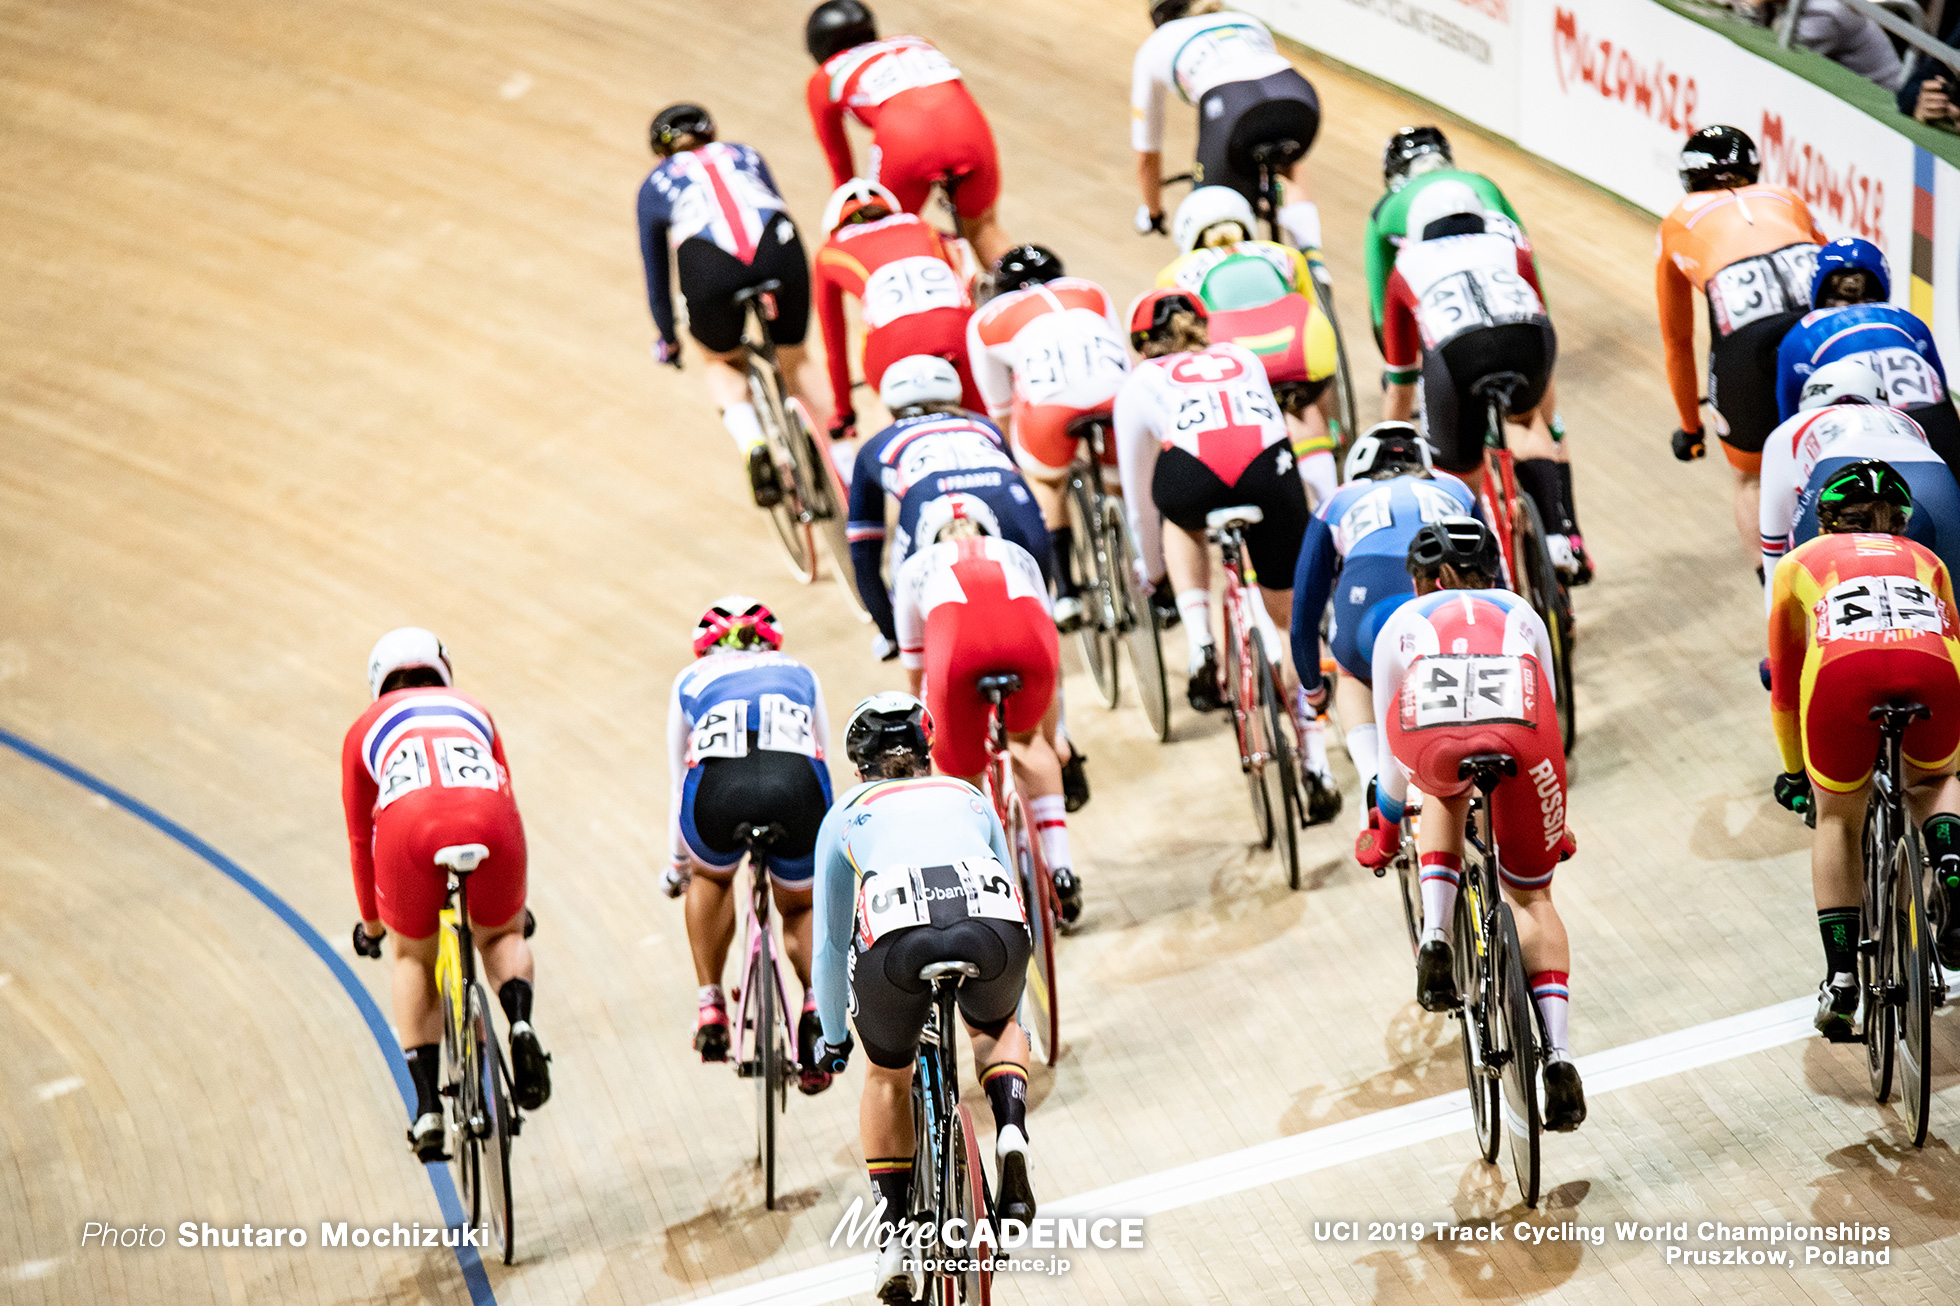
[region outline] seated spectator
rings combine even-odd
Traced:
[[[1923,123],[1951,132],[1960,133],[1960,72],[1926,53],[1914,51],[1910,67],[1897,94],[1899,111]],[[1942,21],[1938,39],[1951,47],[1960,42],[1960,3],[1948,0],[1949,8]]]
[[[1826,57],[1888,89],[1898,89],[1905,68],[1889,37],[1877,23],[1836,0],[1805,0],[1793,44]],[[1774,29],[1788,6],[1787,0],[1766,0],[1756,9],[1760,20]]]

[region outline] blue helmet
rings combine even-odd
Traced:
[[[1863,271],[1875,280],[1878,290],[1877,301],[1889,300],[1890,280],[1889,266],[1883,252],[1873,243],[1862,239],[1846,237],[1831,241],[1818,249],[1811,290],[1811,307],[1816,308],[1830,277],[1836,273],[1848,271]]]

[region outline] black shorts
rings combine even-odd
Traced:
[[[1208,512],[1249,503],[1262,509],[1263,520],[1246,528],[1245,535],[1251,565],[1263,589],[1291,591],[1297,558],[1310,518],[1303,485],[1295,466],[1289,442],[1280,441],[1262,451],[1231,486],[1197,458],[1180,448],[1165,449],[1158,459],[1151,487],[1152,498],[1163,517],[1185,530],[1204,531]]]
[[[1776,392],[1778,348],[1786,334],[1809,310],[1796,309],[1748,322],[1726,337],[1713,334],[1709,362],[1708,401],[1728,430],[1718,432],[1723,444],[1740,453],[1759,456],[1770,433],[1779,425],[1779,410]]]
[[[1286,69],[1258,79],[1223,83],[1202,96],[1198,105],[1199,127],[1195,172],[1196,186],[1221,185],[1236,190],[1258,206],[1258,168],[1251,155],[1254,146],[1282,140],[1297,141],[1303,154],[1311,147],[1320,123],[1320,109],[1314,87],[1295,69]]]
[[[778,824],[784,834],[768,851],[777,878],[792,881],[807,879],[818,831],[831,801],[815,761],[799,753],[759,749],[752,730],[746,756],[704,759],[684,783],[683,830],[691,845],[714,856],[701,859],[711,866],[733,866],[743,851],[737,829],[751,825]]]
[[[851,953],[851,1016],[866,1055],[875,1064],[892,1071],[910,1066],[916,1058],[920,1036],[932,1005],[931,986],[918,977],[927,964],[944,961],[968,961],[980,968],[978,977],[964,981],[957,997],[963,1021],[991,1036],[997,1036],[1020,1005],[1032,943],[1027,928],[1012,921],[976,916],[943,925],[926,925],[900,929],[881,938],[868,951]]]
[[[1472,392],[1478,382],[1499,372],[1515,372],[1525,377],[1525,388],[1511,397],[1512,414],[1527,413],[1541,402],[1556,360],[1556,335],[1550,323],[1520,322],[1477,328],[1447,340],[1439,351],[1425,351],[1422,364],[1423,417],[1435,467],[1460,475],[1480,467],[1484,453],[1487,419],[1485,402]]]
[[[1960,413],[1956,413],[1955,404],[1950,396],[1938,403],[1904,410],[1906,415],[1918,423],[1925,433],[1932,450],[1939,455],[1958,480],[1960,480]]]
[[[772,279],[782,283],[775,293],[778,314],[769,325],[769,334],[776,346],[799,345],[806,339],[810,304],[809,270],[801,240],[793,221],[785,214],[775,214],[765,223],[753,260],[746,263],[705,238],[693,237],[682,242],[675,253],[678,285],[687,305],[689,331],[705,349],[717,353],[727,353],[739,347],[745,326],[745,314],[733,299],[736,292]]]

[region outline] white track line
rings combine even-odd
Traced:
[[[1133,1179],[1041,1206],[1042,1213],[1075,1218],[1099,1215],[1154,1215],[1458,1133],[1471,1127],[1467,1090],[1458,1090]],[[1799,998],[1577,1059],[1589,1098],[1811,1037],[1815,997]],[[871,1291],[872,1257],[859,1255],[782,1276],[694,1300],[694,1306],[818,1306]]]

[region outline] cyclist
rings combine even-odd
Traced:
[[[367,667],[372,704],[349,728],[342,746],[343,803],[360,922],[354,929],[354,950],[379,958],[379,940],[393,932],[393,1013],[417,1099],[408,1145],[425,1162],[445,1159],[446,1139],[439,1073],[443,1015],[436,975],[439,918],[447,899],[447,875],[432,859],[444,847],[474,842],[488,847],[489,856],[471,876],[467,901],[484,975],[508,1018],[513,1097],[523,1110],[538,1110],[550,1097],[549,1059],[532,1024],[534,959],[523,929],[526,917],[526,842],[498,730],[482,703],[453,689],[453,669],[442,641],[424,628],[404,627],[385,633],[370,652]]]
[[[1868,459],[1882,459],[1907,481],[1914,507],[1904,534],[1928,548],[1952,569],[1960,560],[1960,486],[1911,418],[1887,405],[1887,385],[1866,356],[1852,355],[1818,367],[1805,381],[1802,411],[1773,431],[1764,447],[1760,517],[1764,569],[1771,574],[1785,553],[1819,534],[1817,511],[1822,486],[1847,464]],[[1766,608],[1772,599],[1765,587]]]
[[[1809,374],[1837,359],[1866,356],[1886,380],[1889,404],[1905,411],[1925,433],[1932,447],[1960,477],[1960,426],[1939,352],[1928,327],[1908,310],[1888,303],[1891,287],[1889,265],[1876,244],[1853,238],[1843,238],[1827,243],[1818,253],[1810,300],[1813,308],[1784,338],[1777,355],[1777,393],[1779,414],[1786,422],[1798,409]]]
[[[1863,933],[1860,841],[1880,731],[1868,711],[1886,701],[1919,701],[1932,715],[1907,727],[1903,745],[1908,801],[1922,829],[1937,888],[1933,916],[1946,924],[1937,941],[1942,961],[1960,963],[1960,914],[1951,910],[1960,876],[1960,783],[1954,776],[1960,741],[1960,645],[1949,571],[1930,551],[1902,537],[1914,507],[1905,479],[1883,461],[1867,460],[1843,466],[1823,485],[1817,506],[1821,535],[1793,550],[1775,569],[1769,632],[1772,719],[1783,771],[1773,786],[1776,800],[1798,814],[1815,809],[1811,876],[1827,967],[1814,1024],[1830,1042],[1851,1042],[1858,999],[1855,956]]]
[[[1108,293],[1094,282],[1066,276],[1061,259],[1045,247],[1029,244],[1012,248],[994,267],[995,296],[976,312],[968,325],[968,354],[977,387],[995,423],[1011,418],[1015,456],[1035,495],[1051,540],[1056,624],[1066,632],[1081,624],[1082,608],[1072,558],[1074,543],[1066,494],[1069,471],[1077,453],[1072,427],[1084,418],[1107,417],[1130,364],[1115,307]],[[1105,446],[1113,461],[1114,440]]]
[[[1023,686],[1004,703],[1012,768],[1036,828],[1065,923],[1074,925],[1083,905],[1081,877],[1074,871],[1066,823],[1066,801],[1058,729],[1060,709],[1059,646],[1039,568],[1030,552],[999,536],[990,513],[969,511],[973,501],[956,494],[928,503],[917,521],[918,548],[897,570],[894,589],[900,657],[915,695],[923,689],[937,727],[932,758],[942,772],[980,787],[989,760],[988,735],[993,708],[977,689],[977,679],[990,674],[1019,673]]]
[[[874,15],[861,0],[826,0],[812,11],[806,25],[806,47],[818,66],[807,84],[808,109],[836,186],[856,175],[844,122],[847,116],[872,131],[870,179],[890,189],[907,213],[920,213],[935,182],[943,182],[961,229],[982,262],[991,265],[1010,245],[997,220],[1000,173],[995,143],[988,122],[951,62],[929,42],[913,35],[878,40]]]
[[[1116,399],[1114,413],[1122,482],[1140,567],[1158,594],[1170,587],[1190,641],[1187,699],[1195,712],[1221,707],[1217,660],[1210,618],[1210,560],[1205,517],[1215,509],[1248,504],[1261,508],[1264,520],[1245,528],[1246,548],[1267,616],[1282,630],[1291,626],[1292,577],[1310,515],[1281,410],[1257,356],[1236,343],[1209,344],[1204,303],[1188,290],[1155,289],[1138,298],[1129,312],[1131,341],[1142,357]],[[1290,661],[1275,630],[1267,637],[1283,670]],[[1166,517],[1176,529],[1163,531]]]
[[[1497,185],[1485,175],[1455,168],[1447,136],[1435,126],[1405,127],[1391,137],[1383,154],[1383,178],[1386,190],[1371,212],[1365,247],[1374,333],[1379,346],[1382,342],[1387,286],[1398,248],[1408,240],[1408,212],[1416,197],[1431,185],[1451,180],[1470,187],[1482,209],[1486,230],[1509,236],[1537,267],[1531,245],[1518,214]],[[1558,481],[1562,517],[1575,517],[1569,446],[1565,442],[1566,430],[1557,409],[1556,375],[1548,378],[1543,399],[1513,446],[1520,463],[1551,459]],[[1592,579],[1592,565],[1577,527],[1567,535],[1574,562],[1564,571],[1570,584],[1587,584]],[[1543,476],[1535,466],[1529,476]],[[1554,519],[1545,519],[1549,531]]]
[[[726,1061],[730,1031],[721,979],[736,924],[731,882],[746,852],[737,831],[751,825],[778,825],[783,833],[768,855],[772,894],[790,961],[806,988],[798,1034],[800,1091],[818,1093],[831,1082],[813,1061],[817,1025],[809,978],[812,852],[818,827],[831,802],[831,783],[823,759],[830,735],[822,692],[814,672],[781,651],[782,629],[769,607],[746,595],[727,595],[705,610],[694,629],[694,661],[674,681],[668,712],[670,866],[662,880],[668,896],[686,895],[686,922],[699,990],[693,1044],[703,1063]]]
[[[1371,427],[1350,449],[1345,462],[1346,486],[1317,509],[1308,527],[1295,569],[1291,637],[1293,657],[1308,705],[1318,711],[1330,697],[1322,672],[1320,618],[1334,598],[1328,636],[1336,666],[1332,695],[1360,781],[1363,826],[1368,825],[1370,809],[1365,799],[1378,768],[1379,740],[1371,686],[1374,639],[1388,617],[1415,594],[1406,565],[1408,542],[1424,524],[1449,516],[1475,514],[1476,498],[1456,476],[1434,471],[1428,446],[1412,423],[1391,420]]]
[[[819,398],[814,367],[804,347],[809,318],[810,276],[800,236],[765,162],[751,146],[718,142],[712,117],[698,105],[681,103],[665,107],[651,122],[650,146],[660,161],[642,183],[638,197],[638,220],[649,303],[658,334],[653,350],[657,361],[681,366],[670,279],[669,246],[688,313],[688,327],[704,354],[706,383],[726,427],[746,461],[755,502],[765,509],[781,502],[782,485],[749,393],[742,340],[746,322],[735,292],[775,280],[775,316],[767,325],[784,379],[817,430],[829,416]]]
[[[1681,424],[1671,437],[1675,457],[1689,462],[1705,454],[1693,357],[1693,290],[1701,290],[1707,302],[1710,326],[1708,401],[1724,452],[1735,473],[1734,521],[1747,553],[1755,553],[1762,444],[1777,422],[1775,360],[1779,344],[1807,307],[1816,249],[1825,240],[1801,197],[1785,187],[1760,182],[1756,144],[1738,128],[1714,124],[1691,134],[1681,154],[1679,176],[1687,196],[1662,222],[1657,243],[1656,286],[1666,371]]]
[[[1197,185],[1227,186],[1257,204],[1259,173],[1250,151],[1262,144],[1292,140],[1300,153],[1279,170],[1287,185],[1301,189],[1302,197],[1281,204],[1275,216],[1281,231],[1300,249],[1320,247],[1321,225],[1316,205],[1307,198],[1299,164],[1319,131],[1320,110],[1313,86],[1280,54],[1266,25],[1247,13],[1226,10],[1224,0],[1152,0],[1148,10],[1156,31],[1141,45],[1134,60],[1131,97],[1132,145],[1137,155],[1141,201],[1134,223],[1140,234],[1163,230],[1163,151],[1165,98],[1170,89],[1197,108],[1199,129],[1194,172]]]
[[[1256,221],[1245,197],[1223,186],[1196,188],[1180,205],[1173,223],[1174,239],[1183,253],[1159,274],[1157,286],[1194,292],[1208,310],[1208,331],[1213,340],[1239,343],[1258,354],[1285,412],[1300,473],[1321,503],[1337,489],[1333,437],[1322,405],[1339,360],[1335,330],[1312,297],[1311,262],[1307,255],[1277,243],[1255,239]]]
[[[977,409],[980,403],[967,368],[965,332],[973,308],[968,288],[942,235],[922,218],[903,212],[891,192],[875,182],[854,178],[833,191],[822,220],[829,237],[815,258],[815,301],[824,343],[834,406],[832,439],[849,438],[855,425],[843,298],[848,294],[860,299],[865,328],[862,362],[865,384],[878,388],[887,365],[897,359],[918,354],[932,354],[950,361],[961,378],[964,407]]]
[[[844,745],[861,782],[843,795],[822,826],[817,846],[816,978],[824,1041],[818,1052],[826,1070],[841,1074],[854,1047],[847,1009],[869,1062],[860,1114],[860,1138],[874,1195],[884,1204],[874,1285],[885,1302],[909,1302],[924,1291],[904,1270],[904,1227],[915,1146],[909,1091],[920,1038],[931,1011],[931,987],[917,977],[933,962],[967,961],[980,969],[959,988],[959,1006],[996,1126],[996,1217],[1026,1222],[1035,1215],[1026,1127],[1028,1042],[1015,1019],[1032,945],[1004,831],[983,796],[963,780],[929,774],[935,723],[924,705],[908,694],[886,692],[860,702],[847,723]]]
[[[1402,420],[1414,416],[1417,378],[1422,384],[1423,416],[1436,465],[1462,478],[1475,491],[1481,484],[1487,422],[1485,402],[1474,391],[1478,382],[1507,371],[1525,378],[1522,388],[1511,396],[1508,420],[1515,427],[1543,426],[1544,397],[1556,357],[1557,337],[1541,299],[1530,252],[1488,225],[1481,201],[1467,184],[1445,180],[1427,185],[1408,208],[1409,232],[1389,277],[1384,324],[1384,356],[1388,366],[1384,416]],[[1575,581],[1590,574],[1570,495],[1570,477],[1552,457],[1519,457],[1514,465],[1518,483],[1538,508],[1553,563]],[[1548,433],[1538,447],[1550,447]]]
[[[1546,667],[1550,664],[1549,636],[1542,621],[1523,598],[1493,587],[1500,563],[1496,538],[1480,520],[1456,515],[1425,524],[1411,539],[1406,561],[1418,595],[1398,609],[1377,633],[1372,671],[1375,714],[1384,725],[1393,764],[1381,767],[1370,825],[1356,840],[1356,858],[1370,868],[1384,867],[1400,848],[1400,825],[1411,780],[1426,797],[1418,836],[1424,927],[1418,957],[1417,1001],[1429,1012],[1457,1007],[1449,931],[1459,886],[1472,782],[1457,775],[1462,758],[1499,751],[1515,759],[1518,772],[1489,795],[1492,831],[1501,850],[1500,888],[1513,909],[1529,986],[1546,1031],[1544,1128],[1561,1133],[1578,1127],[1586,1113],[1582,1083],[1568,1046],[1570,944],[1550,892],[1555,866],[1575,851],[1566,816],[1565,756]]]

